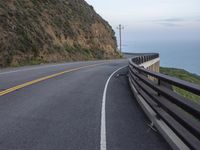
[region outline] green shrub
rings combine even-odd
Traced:
[[[193,83],[198,84],[200,84],[200,77],[198,76],[199,75],[193,74],[182,69],[171,68],[167,68],[161,67],[160,70],[160,72],[171,76],[176,77],[183,80]],[[200,103],[200,96],[197,95],[182,89],[175,86],[173,86],[173,90],[184,97],[198,103]]]

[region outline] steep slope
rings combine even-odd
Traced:
[[[48,62],[57,62],[69,60],[85,60],[90,59],[113,58],[119,57],[119,55],[116,51],[117,47],[115,35],[110,25],[104,20],[94,11],[93,7],[88,5],[84,0],[0,0],[0,67],[13,66],[24,64]]]

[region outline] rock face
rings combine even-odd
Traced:
[[[26,64],[56,62],[78,60],[116,58],[120,56],[116,51],[117,48],[116,39],[114,32],[109,24],[104,20],[94,11],[93,7],[89,5],[83,0],[0,0],[0,67],[22,65]]]

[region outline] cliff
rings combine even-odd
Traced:
[[[64,61],[80,60],[99,59],[116,58],[120,56],[116,51],[117,47],[115,34],[110,25],[95,12],[92,6],[88,5],[84,0],[0,0],[0,67],[21,65],[35,63],[61,62]]]

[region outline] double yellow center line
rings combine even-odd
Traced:
[[[64,74],[67,73],[75,71],[86,68],[93,67],[103,64],[104,63],[100,63],[96,64],[90,65],[80,67],[67,70],[57,73],[43,77],[27,82],[13,87],[7,89],[0,92],[0,96],[2,96],[10,93],[23,88],[37,83],[42,81],[56,77]]]

